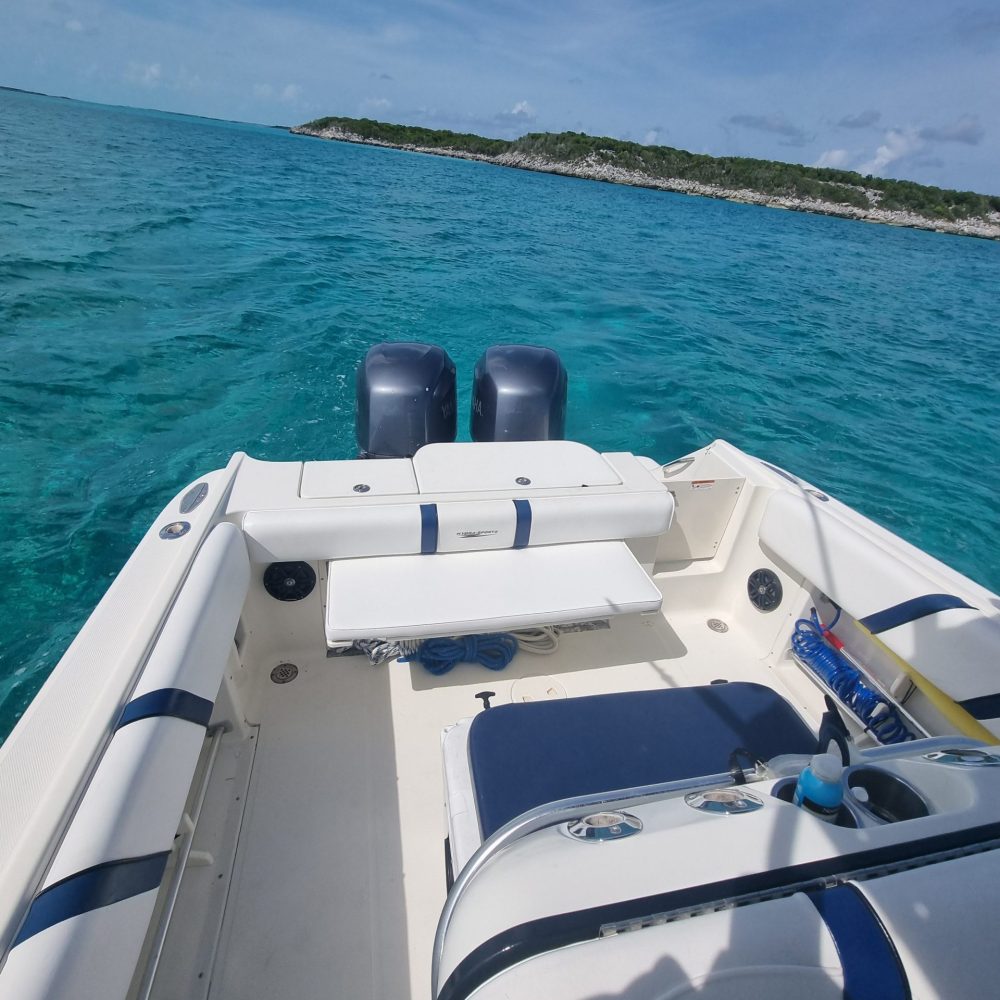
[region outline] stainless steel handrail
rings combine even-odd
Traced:
[[[477,850],[458,876],[449,893],[437,925],[432,960],[432,1000],[436,1000],[441,986],[439,981],[446,933],[457,905],[469,884],[489,861],[516,841],[541,829],[580,817],[582,809],[613,805],[618,809],[641,805],[700,788],[726,786],[733,782],[732,773],[718,774],[586,795],[544,804],[520,815],[498,830]],[[981,741],[965,737],[933,737],[861,751],[851,763],[860,764],[872,761],[914,756],[923,752],[944,747],[982,746]],[[753,771],[744,771],[749,782],[757,777]]]
[[[441,986],[439,981],[446,933],[457,905],[469,884],[488,862],[519,839],[545,828],[579,818],[582,812],[597,807],[614,805],[616,809],[628,808],[671,797],[700,788],[725,786],[733,784],[733,773],[727,772],[717,774],[579,796],[540,805],[516,817],[498,830],[480,846],[453,883],[437,925],[432,956],[432,1000],[436,1000]],[[747,780],[754,780],[754,771],[744,771]]]
[[[167,884],[165,901],[159,916],[146,964],[138,990],[135,996],[136,1000],[149,1000],[183,877],[192,848],[195,833],[221,744],[221,737],[230,727],[228,723],[221,723],[208,729],[206,737],[211,743],[202,776],[191,812],[185,814],[186,827],[175,853],[175,863]]]

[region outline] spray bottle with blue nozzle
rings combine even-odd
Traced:
[[[843,786],[841,778],[843,768],[841,760],[836,754],[822,753],[813,756],[808,767],[801,772],[793,796],[793,802],[827,822],[835,823],[843,800]]]

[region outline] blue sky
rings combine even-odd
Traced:
[[[837,166],[953,187],[1000,194],[1000,3],[844,0],[836,5],[784,0],[577,0],[460,2],[456,0],[376,0],[366,3],[300,0],[0,0],[0,84],[90,100],[266,123],[294,124],[325,114],[357,115],[512,138],[527,131],[568,129],[670,145],[715,155],[732,154]]]

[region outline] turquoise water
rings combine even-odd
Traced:
[[[568,435],[600,449],[630,449],[666,461],[721,437],[803,475],[988,586],[999,590],[1000,345],[996,324],[1000,245],[296,137],[276,130],[0,92],[0,496],[6,569],[0,604],[0,735],[7,733],[155,515],[180,487],[241,449],[263,459],[352,457],[353,370],[369,344],[385,339],[421,339],[445,345],[458,365],[465,413],[474,360],[492,342],[530,342],[555,347],[571,373]]]

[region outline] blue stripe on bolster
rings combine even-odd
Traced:
[[[165,716],[177,718],[207,727],[213,710],[213,702],[181,689],[168,688],[152,691],[133,700],[125,706],[116,727],[116,731],[131,723],[147,718]]]
[[[895,606],[860,619],[860,624],[874,635],[944,610],[962,608],[971,609],[971,605],[952,595],[944,594],[930,594],[903,602]]]
[[[516,514],[516,522],[514,542],[512,547],[516,549],[527,547],[529,543],[532,520],[530,501],[523,499],[514,499]]]
[[[437,551],[438,543],[438,514],[436,504],[420,504],[421,524],[421,554],[433,554]]]
[[[831,888],[806,892],[833,937],[841,962],[844,978],[843,997],[847,1000],[909,1000],[911,994],[904,970],[894,946],[879,918],[863,895],[852,885],[844,884]]]
[[[170,851],[164,851],[142,857],[106,862],[67,877],[40,892],[31,903],[27,916],[14,941],[15,946],[44,930],[67,919],[132,897],[157,888],[161,882]]]
[[[1000,693],[967,699],[957,703],[977,720],[1000,718]]]

